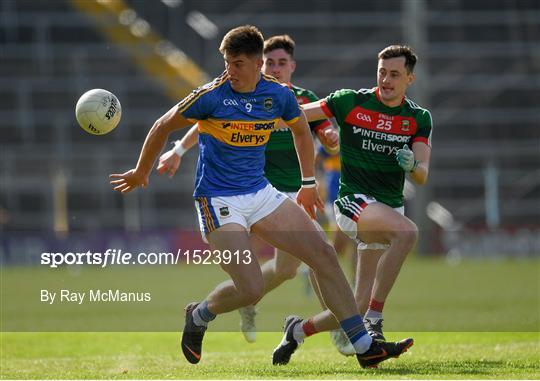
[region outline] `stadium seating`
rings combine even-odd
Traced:
[[[172,8],[161,1],[142,2],[133,0],[127,3],[158,32],[184,51],[213,77],[222,71],[222,59],[216,49],[224,32],[233,26],[249,23],[258,25],[266,36],[288,33],[296,40],[298,68],[294,82],[323,96],[336,89],[375,86],[375,59],[377,52],[387,45],[411,40],[413,31],[419,31],[421,40],[418,86],[412,95],[432,111],[435,126],[432,172],[427,192],[428,200],[436,200],[454,214],[454,218],[465,225],[486,225],[484,201],[486,168],[493,167],[498,174],[499,218],[507,225],[537,225],[540,206],[538,103],[540,92],[540,54],[536,48],[540,42],[540,10],[537,2],[458,1],[428,2],[423,19],[418,13],[409,25],[406,2],[388,2],[312,1],[289,2],[286,11],[275,1],[238,2],[234,1],[180,1]],[[153,122],[175,102],[158,83],[136,65],[124,48],[107,40],[98,30],[90,17],[80,12],[68,0],[43,2],[9,1],[1,3],[2,23],[0,27],[0,140],[2,145],[0,206],[9,216],[2,227],[9,230],[51,229],[54,220],[53,199],[56,173],[62,172],[66,175],[70,229],[81,230],[103,227],[124,228],[126,208],[140,208],[140,228],[179,227],[196,227],[191,197],[196,154],[187,155],[181,171],[173,181],[152,177],[152,186],[125,200],[110,190],[107,177],[109,172],[126,170],[134,164],[143,139]],[[88,135],[78,128],[74,116],[74,104],[84,91],[99,87],[113,91],[123,104],[122,124],[110,135],[98,137]],[[217,37],[204,39],[185,23],[186,16],[194,10],[202,13],[220,29]]]

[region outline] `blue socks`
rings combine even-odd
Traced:
[[[363,320],[360,315],[355,315],[340,322],[341,327],[346,334],[355,349],[357,354],[361,354],[367,351],[371,345],[372,340],[370,335],[367,332],[364,326]]]
[[[192,312],[193,320],[196,326],[203,326],[207,327],[209,322],[215,319],[216,315],[209,311],[208,306],[208,302],[205,300],[199,304]]]

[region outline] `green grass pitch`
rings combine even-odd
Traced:
[[[249,345],[238,331],[238,314],[234,312],[219,317],[205,338],[202,362],[195,366],[188,364],[181,355],[179,345],[180,335],[168,327],[183,325],[182,308],[185,302],[201,298],[219,281],[226,278],[218,269],[199,266],[136,267],[128,270],[108,271],[101,269],[84,269],[76,276],[70,269],[55,269],[2,267],[2,327],[29,327],[40,322],[56,320],[58,331],[83,315],[107,320],[112,311],[94,311],[88,306],[81,310],[48,310],[37,305],[27,305],[25,310],[14,302],[15,296],[20,300],[30,297],[36,284],[49,284],[52,280],[72,277],[81,288],[93,287],[93,282],[105,284],[114,280],[120,285],[141,284],[141,279],[154,286],[155,302],[150,309],[139,311],[141,319],[156,325],[163,324],[168,332],[2,332],[0,338],[0,379],[322,379],[540,379],[540,290],[539,261],[465,261],[451,267],[442,260],[420,260],[412,257],[404,267],[385,309],[387,339],[394,340],[410,336],[415,337],[415,345],[400,358],[387,361],[376,370],[362,370],[354,358],[341,356],[333,347],[328,334],[324,333],[310,337],[293,357],[289,366],[277,367],[271,366],[271,353],[281,338],[280,328],[285,314],[294,313],[306,316],[319,310],[315,298],[306,296],[302,275],[265,297],[259,306],[258,324],[264,332],[259,332],[257,342]],[[122,306],[115,313],[125,312],[126,316],[120,316],[128,325],[134,323],[128,320],[134,311]],[[169,291],[166,298],[158,298]]]
[[[197,365],[190,365],[182,357],[179,347],[179,335],[172,333],[3,333],[2,338],[2,379],[217,379],[254,379],[258,378],[301,379],[373,379],[420,378],[473,379],[477,378],[494,379],[538,379],[540,375],[538,333],[423,333],[412,333],[416,340],[415,346],[398,359],[388,360],[376,370],[362,370],[353,357],[346,358],[338,354],[331,345],[328,334],[321,334],[306,341],[287,366],[277,367],[271,365],[271,353],[281,335],[274,333],[260,333],[257,342],[252,344],[246,343],[240,333],[209,333],[204,344],[203,360]],[[407,334],[390,333],[388,339],[401,337]]]

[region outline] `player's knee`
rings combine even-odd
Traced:
[[[405,238],[407,242],[413,245],[415,244],[418,238],[418,234],[419,234],[417,225],[414,222],[410,221],[408,228],[405,232]]]
[[[297,273],[298,265],[287,265],[276,269],[276,275],[279,280],[284,281],[290,280],[294,278],[296,278],[295,277]]]
[[[411,221],[407,221],[406,223],[403,223],[395,233],[393,241],[398,244],[404,247],[411,247],[415,245],[418,238],[418,229],[415,223]]]

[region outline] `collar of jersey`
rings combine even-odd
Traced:
[[[386,105],[381,101],[379,91],[378,85],[376,88],[375,86],[375,93],[377,101],[384,105],[387,108],[393,110],[403,107],[403,106],[405,102],[405,97],[404,95],[402,99],[400,105],[394,107],[390,107]]]

